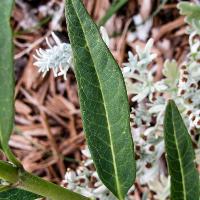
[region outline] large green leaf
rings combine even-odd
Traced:
[[[129,188],[133,185],[135,177],[135,165],[133,145],[130,129],[129,114],[129,108],[125,86],[120,69],[101,37],[97,27],[88,14],[80,0],[66,0],[66,16],[68,24],[68,30],[74,56],[75,72],[78,83],[78,88],[80,100],[83,122],[84,132],[85,132],[89,148],[98,173],[102,181],[119,199],[123,199]]]
[[[12,31],[10,25],[10,18],[12,10],[13,2],[13,0],[1,0],[0,5],[0,81],[1,79],[0,88],[0,139],[1,145],[3,149],[7,155],[11,160],[15,161],[14,157],[12,155],[9,148],[8,147],[8,141],[12,132],[13,127],[14,115],[14,80],[13,76],[14,72],[13,65],[13,54],[12,35]]]
[[[185,15],[186,15],[186,22],[190,24],[199,34],[200,32],[200,5],[197,5],[192,3],[186,2],[180,2],[177,7],[180,9],[180,14]]]
[[[194,162],[195,157],[194,156],[194,151],[192,145],[191,139],[179,112],[174,102],[170,100],[167,106],[165,115],[164,124],[164,131],[165,145],[167,156],[167,160],[169,171],[171,178],[171,200],[199,200],[199,176],[196,168]]]
[[[12,189],[2,192],[0,192],[0,200],[34,200],[40,197],[39,196],[39,195],[34,194],[30,192],[25,191],[20,189]]]
[[[13,52],[12,37],[12,33],[10,25],[10,17],[12,9],[13,1],[14,0],[1,0],[0,7],[0,78],[1,82],[0,87],[0,125],[2,134],[0,135],[2,144],[3,142],[7,143],[8,141],[13,128],[14,98],[14,89],[13,68]]]

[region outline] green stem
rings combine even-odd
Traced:
[[[106,13],[106,15],[99,21],[98,25],[99,27],[104,25],[110,18],[111,16],[112,18],[112,15],[120,9],[124,4],[128,2],[128,0],[118,0],[120,1],[115,1],[111,6]]]
[[[0,161],[0,178],[5,180],[11,183],[16,183],[18,180],[18,171],[17,167],[15,167],[12,165],[3,161]]]
[[[22,168],[22,166],[20,162],[19,161],[12,152],[9,146],[7,145],[9,144],[4,144],[6,145],[2,145],[2,147],[3,151],[10,162],[11,162],[18,167]]]
[[[5,180],[13,184],[17,185],[17,187],[31,192],[51,199],[52,200],[89,200],[89,198],[87,198],[79,194],[75,193],[60,186],[42,179],[42,178],[33,175],[8,163],[3,161],[0,161],[0,178]]]

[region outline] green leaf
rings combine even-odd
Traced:
[[[12,30],[10,26],[10,18],[14,1],[12,0],[1,0],[0,7],[0,78],[1,82],[0,87],[0,140],[1,146],[7,156],[14,164],[19,165],[21,165],[19,163],[13,155],[8,146],[8,142],[13,129],[14,117],[14,78],[13,55],[12,31]]]
[[[0,31],[1,29],[0,36],[0,78],[1,82],[0,87],[0,121],[1,131],[2,133],[0,137],[1,137],[1,142],[3,143],[7,143],[10,137],[13,128],[14,102],[14,89],[13,68],[13,51],[12,38],[12,34],[10,26],[10,17],[12,9],[13,1],[14,0],[1,0],[0,7]]]
[[[83,121],[83,125],[90,151],[100,178],[110,191],[120,199],[123,199],[129,188],[133,185],[135,178],[135,165],[133,145],[130,129],[129,110],[128,100],[122,74],[120,69],[101,37],[98,29],[88,14],[80,0],[66,0],[66,14],[68,25],[69,36],[73,51],[76,77],[77,78],[81,109]]]
[[[199,34],[200,32],[200,5],[192,4],[194,3],[184,2],[180,2],[177,7],[178,7],[179,11],[180,9],[180,14],[182,15],[186,15],[186,22],[192,26]]]
[[[2,192],[0,192],[0,200],[34,200],[40,197],[39,195],[34,194],[30,192],[25,191],[20,189],[12,189]]]
[[[199,176],[196,168],[194,162],[195,157],[194,156],[194,151],[192,145],[191,139],[179,112],[174,102],[170,100],[167,106],[165,115],[164,124],[164,133],[165,145],[167,156],[167,160],[169,171],[171,178],[171,200],[199,200]]]

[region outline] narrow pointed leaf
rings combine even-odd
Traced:
[[[12,34],[12,30],[10,24],[10,19],[12,11],[14,0],[1,0],[0,5],[0,81],[1,79],[0,88],[0,140],[1,146],[9,159],[10,160],[16,165],[20,165],[19,163],[13,155],[8,146],[8,142],[11,134],[12,132],[14,120],[14,79],[13,56],[13,51]]]
[[[170,200],[199,200],[199,176],[196,168],[194,162],[195,157],[194,156],[194,151],[192,145],[191,139],[179,112],[174,102],[170,100],[167,106],[165,115],[164,124],[164,133],[165,145],[167,156],[167,160],[169,171],[171,178],[171,195]]]
[[[1,0],[0,7],[0,78],[1,82],[0,87],[0,116],[1,138],[1,142],[8,142],[13,127],[14,99],[14,89],[13,68],[13,57],[12,36],[12,32],[10,26],[10,17],[12,9],[13,1],[14,0]]]
[[[66,0],[66,14],[69,36],[74,56],[75,72],[78,83],[78,88],[80,100],[83,121],[83,125],[90,151],[100,178],[110,191],[120,199],[123,199],[129,188],[133,185],[135,177],[135,164],[132,137],[130,132],[129,113],[129,108],[125,86],[120,69],[101,37],[97,27],[88,14],[80,0]]]

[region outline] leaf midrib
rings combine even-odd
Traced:
[[[172,105],[169,106],[171,106],[172,116],[172,123],[174,132],[175,144],[177,149],[178,155],[178,159],[180,163],[180,168],[182,180],[183,186],[183,190],[184,200],[187,200],[186,195],[185,180],[184,178],[183,165],[181,157],[181,152],[180,154],[178,143],[177,143],[178,141],[176,135],[177,134],[174,122],[174,113],[172,107]]]
[[[118,178],[116,177],[118,177],[117,166],[115,160],[114,146],[112,142],[111,128],[110,126],[108,114],[104,96],[102,90],[103,92],[100,80],[97,72],[95,67],[94,68],[94,69],[96,73],[99,85],[101,90],[102,98],[104,103],[103,104],[106,115],[106,120],[109,132],[109,137],[111,148],[113,164],[114,168],[114,172],[116,176],[114,176],[116,181],[117,190],[119,197],[119,199],[123,200],[123,195],[121,193],[120,183],[118,182],[120,182]],[[80,23],[82,30],[83,31],[85,40],[88,47],[88,48],[90,55],[91,55],[91,52],[90,47],[85,36],[87,34],[84,31],[84,29],[78,14],[76,11],[76,9],[74,9],[75,12]],[[93,63],[93,66],[95,66],[94,62],[93,58],[94,57],[90,56]],[[75,8],[73,1],[74,0],[71,0],[72,3]]]

